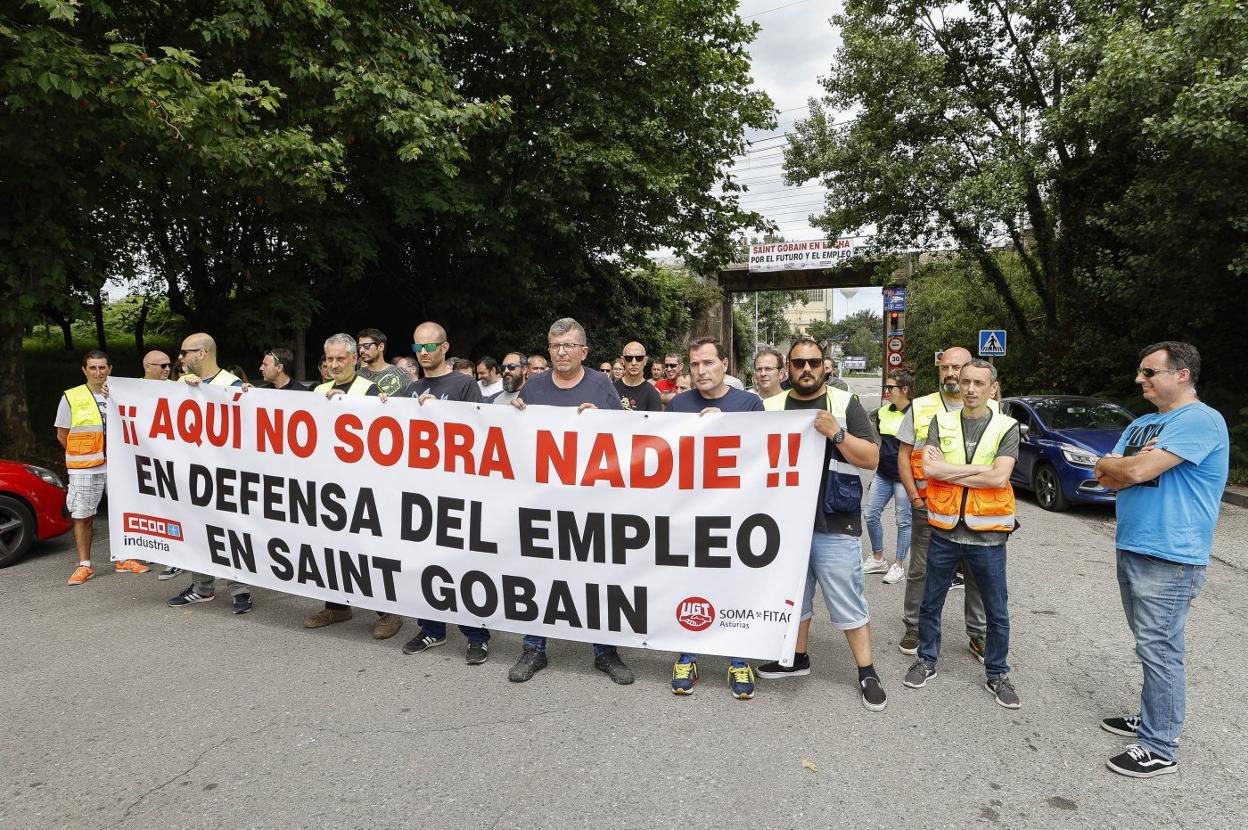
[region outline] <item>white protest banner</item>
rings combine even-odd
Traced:
[[[826,240],[756,244],[750,246],[748,271],[765,271],[819,269],[835,267],[859,252],[853,240],[848,239]]]
[[[810,411],[692,415],[481,405],[443,401],[367,398],[176,384],[117,378],[109,380],[108,457],[110,539],[113,559],[137,557],[279,591],[382,611],[515,632],[614,645],[748,657],[792,659],[824,448]]]

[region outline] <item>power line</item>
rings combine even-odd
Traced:
[[[747,15],[742,17],[743,20],[749,20],[777,11],[809,2],[811,0],[795,0],[785,4]]]

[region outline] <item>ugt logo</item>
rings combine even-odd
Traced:
[[[685,599],[678,603],[676,617],[680,625],[691,631],[701,631],[711,626],[715,617],[715,609],[709,601],[701,597],[694,596]]]

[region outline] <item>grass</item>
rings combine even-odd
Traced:
[[[1228,486],[1248,487],[1248,467],[1242,466],[1237,467],[1231,467],[1229,473],[1228,482]]]

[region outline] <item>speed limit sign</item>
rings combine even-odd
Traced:
[[[895,367],[901,366],[903,359],[902,353],[892,352],[888,354],[887,362],[890,366]]]

